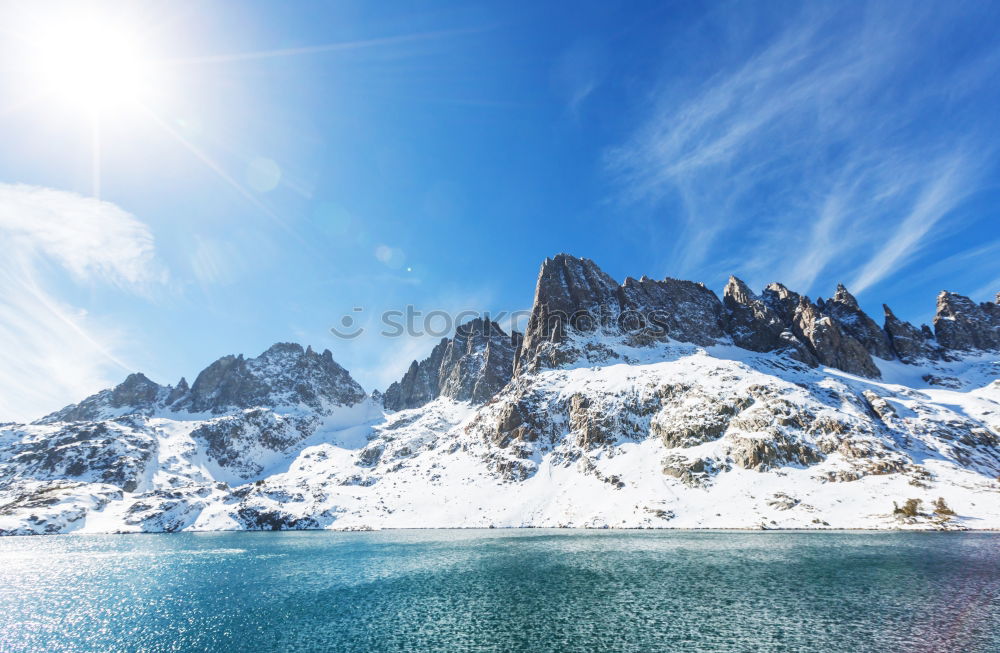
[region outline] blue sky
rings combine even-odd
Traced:
[[[10,3],[0,32],[0,235],[7,255],[0,265],[0,419],[34,418],[140,370],[161,383],[175,383],[227,352],[255,355],[277,340],[329,348],[366,388],[383,388],[434,345],[434,338],[382,338],[372,331],[352,341],[336,340],[328,330],[358,306],[362,322],[390,309],[511,311],[529,307],[539,262],[561,250],[594,259],[613,276],[668,276],[702,280],[719,293],[730,273],[758,288],[775,279],[811,296],[828,296],[842,280],[879,322],[883,300],[915,323],[932,318],[935,294],[945,288],[985,301],[1000,291],[1000,221],[997,217],[1000,84],[1000,8],[990,3],[573,2],[569,3],[180,2],[93,3],[85,10],[138,37],[145,63],[141,106],[103,110],[95,133],[92,111],[71,97],[38,93],[32,30],[61,22],[78,31],[80,3]]]

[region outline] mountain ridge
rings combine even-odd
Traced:
[[[510,526],[1000,528],[1000,304],[976,303],[952,292],[939,293],[933,330],[900,321],[886,305],[880,327],[842,284],[829,299],[812,300],[774,282],[758,293],[732,276],[719,296],[699,282],[627,278],[620,284],[591,261],[559,253],[541,264],[527,329],[509,334],[485,317],[462,325],[385,391],[368,394],[328,352],[279,342],[255,358],[227,355],[207,366],[192,382],[163,387],[140,374],[29,424],[0,424],[0,534],[234,529]],[[891,508],[917,495],[929,506],[937,493],[957,509],[953,517],[926,510],[904,516]]]

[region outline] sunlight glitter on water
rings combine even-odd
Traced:
[[[369,533],[248,533],[0,538],[0,651],[109,650],[317,650],[730,651],[763,650],[799,651],[1000,650],[1000,536],[995,534],[531,531],[388,531]]]

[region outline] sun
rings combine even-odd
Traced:
[[[107,17],[80,16],[61,20],[56,24],[50,24],[32,41],[39,82],[44,92],[71,110],[91,110],[103,112],[121,108],[142,100],[151,82],[151,67],[138,35],[127,26]]]

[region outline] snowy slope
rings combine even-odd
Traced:
[[[813,369],[775,354],[759,354],[728,346],[701,347],[671,342],[657,348],[632,348],[606,339],[600,343],[618,355],[605,366],[585,364],[519,377],[483,407],[442,398],[416,409],[386,414],[368,399],[325,418],[308,437],[283,450],[247,445],[236,464],[221,465],[192,432],[235,416],[209,417],[170,413],[136,420],[132,427],[113,420],[98,422],[116,435],[107,456],[120,462],[101,474],[22,460],[30,442],[51,442],[60,427],[79,440],[64,423],[4,430],[4,477],[22,476],[5,488],[0,527],[6,533],[306,528],[370,528],[528,526],[714,528],[1000,528],[1000,457],[996,434],[1000,427],[1000,365],[996,356],[982,355],[917,367],[882,362],[883,379],[873,381],[828,368]],[[911,519],[893,514],[893,502],[902,505],[909,497],[923,500],[923,515]],[[922,381],[925,376],[960,379],[961,387],[944,388]],[[930,503],[942,496],[957,516],[934,515]],[[294,418],[294,414],[267,412],[267,425]],[[520,409],[528,419],[519,425],[509,417]],[[252,420],[246,441],[260,436]],[[91,435],[85,455],[100,448]]]

